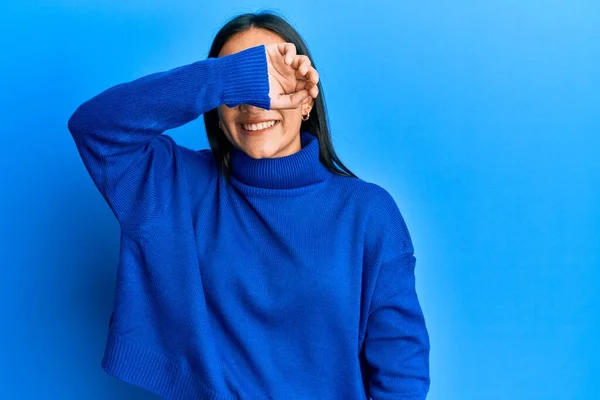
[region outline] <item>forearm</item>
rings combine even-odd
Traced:
[[[166,130],[178,127],[197,118],[201,114],[223,104],[231,107],[243,103],[269,109],[270,105],[268,74],[265,47],[259,46],[219,58],[210,58],[163,72],[154,73],[129,82],[113,86],[80,105],[69,119],[68,126],[84,164],[94,183],[108,203],[123,227],[136,228],[158,217],[172,189],[175,172],[176,147],[174,141],[167,135],[160,135]]]

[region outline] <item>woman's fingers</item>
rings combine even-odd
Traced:
[[[296,69],[296,78],[304,78],[310,71],[314,69],[311,62],[307,55],[301,54],[296,56],[292,62],[291,67]]]
[[[315,68],[311,67],[308,71],[306,75],[309,81],[315,84],[316,85],[319,81],[319,75]]]
[[[277,99],[274,102],[278,109],[288,109],[297,108],[301,105],[303,100],[310,95],[307,89],[302,89],[292,94],[279,95]]]
[[[295,75],[297,79],[302,80],[310,81],[314,84],[317,84],[319,80],[319,75],[315,68],[306,64],[302,64],[296,71]]]
[[[279,43],[278,42],[277,47],[279,51],[284,57],[284,63],[287,65],[291,65],[294,60],[296,56],[296,48],[294,44],[292,43],[287,42],[285,43]]]
[[[303,65],[307,65],[310,66],[311,64],[310,59],[305,55],[296,55],[294,58],[293,62],[291,64],[292,67],[296,69],[300,69]]]
[[[313,84],[309,89],[309,94],[314,98],[316,98],[317,97],[319,93],[319,89],[317,85],[315,84]]]
[[[296,86],[296,91],[298,91],[302,89],[306,89],[311,97],[315,98],[318,96],[319,90],[317,85],[311,82],[302,80],[297,82],[299,83]]]
[[[319,81],[319,75],[313,66],[307,55],[298,55],[296,52],[296,46],[292,43],[275,43],[266,45],[269,68],[269,75],[271,106],[274,109],[279,109],[296,108],[300,106],[305,98],[310,97],[316,98],[319,94],[319,90],[317,85]]]
[[[295,71],[296,78],[309,80],[316,84],[319,78],[318,74],[312,65],[310,58],[306,55],[296,55],[296,46],[292,43],[286,42],[284,43],[278,43],[274,44],[279,52],[284,58],[284,64],[292,67]]]

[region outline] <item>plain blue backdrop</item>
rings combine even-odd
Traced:
[[[381,185],[394,196],[412,234],[417,260],[417,288],[431,338],[431,400],[578,400],[600,398],[600,136],[600,4],[595,1],[385,1],[341,2],[293,1],[243,1],[61,1],[14,1],[0,14],[2,144],[0,148],[1,318],[0,398],[37,399],[158,399],[154,395],[106,375],[100,367],[114,291],[119,245],[119,226],[83,166],[67,128],[67,119],[79,104],[110,86],[205,58],[214,34],[229,18],[241,12],[271,9],[289,18],[308,42],[324,89],[334,144],[343,162],[361,178]],[[198,149],[208,147],[201,118],[169,133],[181,144]]]

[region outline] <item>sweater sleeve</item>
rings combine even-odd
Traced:
[[[222,104],[232,107],[244,103],[270,110],[269,87],[265,46],[260,45],[229,55],[217,58],[209,58],[162,72],[158,72],[109,88],[79,106],[68,120],[68,127],[86,169],[123,229],[132,230],[140,229],[160,217],[174,186],[176,167],[176,142],[163,131],[181,126],[197,118],[202,114]]]
[[[375,282],[370,304],[363,347],[369,371],[369,392],[372,400],[422,400],[426,399],[430,384],[429,371],[429,357],[430,343],[423,313],[416,292],[414,271],[416,260],[410,235],[403,218],[393,199],[386,191],[385,202],[378,210],[381,230],[382,234],[375,239],[380,255],[372,257],[375,261]]]

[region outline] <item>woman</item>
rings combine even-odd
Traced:
[[[321,84],[308,50],[297,32],[282,17],[267,12],[237,16],[217,34],[207,59],[114,86],[80,105],[67,124],[88,172],[116,216],[122,231],[116,294],[102,366],[112,376],[170,399],[425,399],[429,386],[429,338],[415,289],[413,245],[404,220],[391,195],[380,186],[360,180],[345,168],[334,152],[327,125]],[[164,132],[202,116],[204,120],[211,149],[193,150],[180,145]]]

